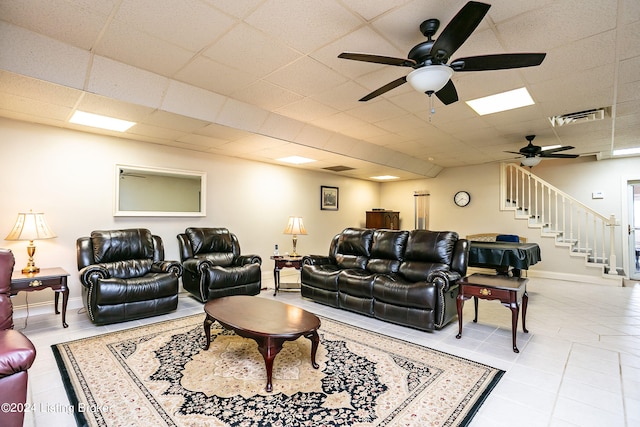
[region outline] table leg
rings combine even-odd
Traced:
[[[474,300],[474,304],[475,316],[473,322],[476,323],[477,323],[478,317],[478,297],[474,296],[473,298]]]
[[[272,378],[273,364],[275,357],[281,350],[285,339],[280,339],[269,337],[255,339],[258,344],[258,348],[264,359],[267,373],[267,380],[266,391],[271,392],[273,388],[272,385]]]
[[[528,303],[528,295],[526,291],[525,291],[523,295],[522,302],[522,319],[523,331],[528,334],[528,331],[526,327],[526,315]]]
[[[519,353],[516,343],[517,326],[519,313],[519,307],[517,303],[509,305],[512,312],[512,336],[513,350],[515,353]]]
[[[311,341],[312,345],[311,352],[311,363],[314,369],[318,369],[320,367],[319,366],[316,362],[316,354],[319,344],[319,336],[317,332],[317,330],[314,330],[304,336]]]
[[[203,327],[205,332],[206,340],[205,344],[203,347],[204,350],[208,350],[210,345],[211,337],[211,331],[210,331],[212,323],[213,323],[214,319],[207,315],[204,321]]]
[[[57,290],[54,295],[54,304],[55,314],[60,314],[60,313],[58,309],[59,297],[59,293]]]
[[[279,290],[280,274],[278,267],[274,268],[274,296],[276,296]]]
[[[69,291],[66,287],[62,292],[63,296],[62,307],[62,322],[63,328],[67,328],[69,326],[66,322],[66,314],[68,302],[69,295]],[[56,297],[58,293],[56,291]],[[57,307],[57,301],[56,303],[56,309]]]
[[[457,340],[461,338],[462,331],[463,317],[462,318],[464,300],[464,296],[459,290],[459,293],[456,299],[456,303],[458,318],[458,322],[459,330],[457,335],[456,336]]]

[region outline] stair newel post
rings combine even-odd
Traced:
[[[610,245],[609,252],[610,250],[609,261],[609,270],[608,274],[613,275],[618,275],[616,254],[615,253],[615,233],[616,219],[614,214],[611,214],[609,220],[609,224],[608,224],[610,232]]]

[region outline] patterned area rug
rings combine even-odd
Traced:
[[[71,402],[75,406],[78,425],[99,426],[394,426],[466,426],[505,371],[324,318],[319,332],[321,340],[316,359],[321,368],[313,370],[310,360],[310,340],[303,338],[287,343],[275,359],[273,370],[273,392],[267,393],[264,361],[253,340],[242,338],[214,323],[211,330],[212,342],[208,351],[201,349],[205,339],[202,323],[205,315],[197,315],[51,346],[52,347]]]

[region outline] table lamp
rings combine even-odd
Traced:
[[[36,250],[33,240],[48,239],[56,237],[49,227],[44,217],[44,213],[34,213],[31,210],[27,213],[19,213],[13,229],[4,240],[28,240],[30,244],[26,247],[29,258],[27,266],[21,272],[25,274],[37,273],[41,270],[35,265],[33,257]]]
[[[303,223],[302,217],[289,216],[288,223],[283,233],[293,235],[293,252],[289,255],[295,257],[299,256],[296,251],[297,239],[297,234],[304,235],[308,235]]]

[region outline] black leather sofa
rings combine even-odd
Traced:
[[[160,237],[152,234],[149,230],[140,228],[119,230],[93,231],[89,237],[78,238],[76,243],[77,255],[77,262],[82,290],[83,301],[89,317],[96,324],[106,324],[126,321],[163,314],[176,310],[178,303],[179,278],[183,272],[180,262],[164,260],[164,246]]]
[[[469,249],[468,240],[459,239],[457,232],[447,231],[441,232],[424,230],[400,231],[347,228],[332,239],[328,256],[309,255],[304,258],[301,276],[301,292],[302,296],[327,305],[360,313],[379,319],[427,331],[440,329],[456,317],[456,299],[458,292],[458,281],[466,275]]]

